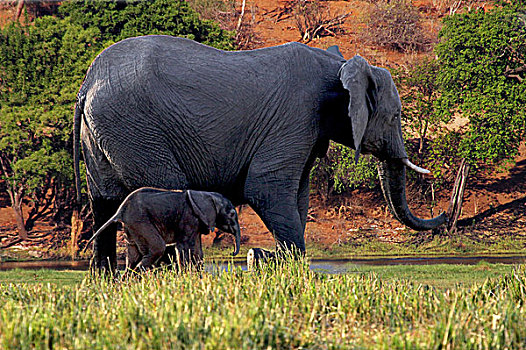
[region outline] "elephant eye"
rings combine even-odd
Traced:
[[[401,112],[400,110],[396,110],[394,114],[391,119],[392,122],[396,122],[401,121]]]

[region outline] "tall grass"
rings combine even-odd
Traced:
[[[237,269],[227,272],[177,274],[171,271],[162,271],[120,283],[89,277],[75,285],[5,283],[0,285],[0,349],[223,349],[310,348],[314,349],[369,348],[475,349],[526,348],[526,279],[524,266],[517,267],[511,274],[471,286],[442,290],[404,280],[383,281],[375,274],[358,275],[354,274],[335,275],[319,274],[310,271],[304,261],[265,266],[259,272],[247,273]]]

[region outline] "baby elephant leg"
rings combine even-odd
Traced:
[[[137,266],[141,260],[142,258],[142,254],[140,253],[136,244],[132,242],[128,242],[127,245],[126,264],[126,268],[124,274],[123,274],[121,279],[124,280],[130,276],[131,276],[133,271]]]
[[[142,257],[136,268],[143,270],[147,270],[153,267],[163,255],[166,245],[164,240],[153,224],[141,223],[128,228],[129,233],[135,242],[138,250]]]
[[[134,243],[128,243],[127,246],[126,267],[126,269],[131,269],[131,270],[135,269],[142,258],[142,256],[139,251],[137,245]]]

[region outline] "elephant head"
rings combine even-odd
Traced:
[[[234,206],[227,198],[218,193],[187,190],[188,199],[192,207],[192,209],[201,222],[207,226],[212,232],[215,226],[216,227],[225,232],[233,234],[235,238],[235,250],[232,255],[234,256],[238,254],[240,246],[240,227],[238,221],[238,216]]]
[[[349,97],[348,112],[352,129],[352,142],[344,142],[356,150],[355,155],[357,161],[360,153],[372,154],[380,160],[378,168],[383,194],[393,215],[402,223],[415,230],[428,230],[436,228],[447,221],[447,217],[444,213],[432,219],[426,220],[415,217],[408,207],[405,192],[405,166],[419,172],[425,173],[429,172],[413,164],[409,160],[403,143],[401,124],[401,102],[396,87],[390,74],[387,70],[369,65],[365,59],[358,55],[343,64],[339,71],[339,77],[344,88],[348,93]]]

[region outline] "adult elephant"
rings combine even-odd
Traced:
[[[380,161],[379,172],[386,201],[394,216],[404,224],[416,230],[431,230],[447,221],[444,214],[426,221],[415,217],[408,208],[405,196],[405,165],[421,170],[408,161],[402,137],[400,99],[390,73],[384,69],[372,66],[358,55],[346,62],[337,49],[323,50],[296,43],[243,52],[228,52],[209,47],[187,39],[156,35],[126,39],[104,50],[92,63],[78,94],[74,123],[77,190],[79,194],[79,137],[82,142],[89,194],[96,230],[110,218],[123,198],[133,190],[146,186],[170,189],[192,189],[219,192],[236,204],[248,203],[262,219],[280,247],[287,249],[293,247],[305,252],[304,234],[309,198],[309,174],[315,158],[325,155],[330,140],[355,148],[357,154],[374,154]],[[100,268],[114,268],[116,263],[116,226],[111,233],[99,236],[95,243],[95,264]]]

